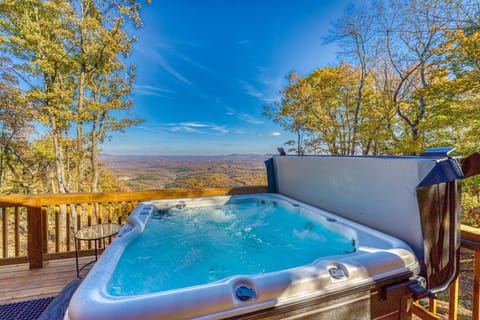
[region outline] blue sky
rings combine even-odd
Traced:
[[[221,0],[181,1],[154,0],[152,4],[144,6],[142,14],[145,27],[135,32],[139,39],[135,44],[129,61],[137,65],[137,76],[132,98],[136,103],[130,115],[143,119],[144,123],[113,135],[113,139],[103,145],[103,152],[113,154],[158,155],[206,155],[240,153],[274,153],[278,147],[294,137],[262,114],[263,106],[279,99],[279,91],[287,84],[286,77],[292,69],[304,76],[316,68],[335,64],[337,60],[335,44],[324,44],[324,38],[328,33],[332,23],[342,16],[345,8],[351,1],[303,0],[290,1],[280,0]]]

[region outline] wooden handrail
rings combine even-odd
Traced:
[[[476,251],[480,251],[480,229],[471,227],[470,226],[462,225],[461,228],[461,232],[462,246],[469,247],[473,250]]]
[[[60,194],[52,194],[30,195],[29,196],[19,195],[6,196],[0,197],[0,206],[8,206],[19,205],[27,207],[34,207],[52,205],[87,203],[141,201],[156,199],[196,198],[199,197],[223,195],[233,195],[269,192],[266,186],[242,186],[240,187],[216,188],[186,189],[168,189],[141,191],[121,192],[76,193]]]

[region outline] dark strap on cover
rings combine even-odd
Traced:
[[[467,178],[476,175],[480,173],[480,153],[478,152],[477,152],[463,159],[462,159],[461,163],[462,169],[464,176],[464,178]]]

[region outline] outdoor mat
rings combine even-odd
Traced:
[[[48,297],[50,298],[45,298],[26,301],[15,303],[0,305],[0,320],[33,320],[38,319],[43,312],[55,297]]]
[[[58,295],[51,302],[38,319],[39,320],[53,320],[62,319],[68,307],[71,298],[74,293],[79,285],[80,285],[81,281],[79,278],[68,283]]]

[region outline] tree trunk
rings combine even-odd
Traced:
[[[4,150],[3,146],[0,146],[0,189],[3,185],[4,169]]]
[[[76,141],[77,159],[77,192],[82,192],[83,191],[84,170],[83,161],[84,157],[83,156],[83,121],[81,118],[83,117],[84,107],[85,81],[85,74],[84,70],[85,66],[83,64],[80,71],[79,80],[79,93],[77,109],[77,113],[79,118],[77,125],[77,137]]]
[[[358,137],[358,130],[360,114],[361,109],[362,105],[363,93],[364,84],[366,79],[366,72],[364,68],[366,68],[362,62],[361,80],[360,78],[360,80],[358,89],[357,94],[357,101],[355,109],[354,117],[353,130],[353,135],[351,145],[350,155],[355,155],[355,151],[357,143]]]
[[[85,110],[85,98],[86,82],[87,66],[85,62],[85,43],[84,41],[86,37],[85,33],[86,31],[85,20],[88,15],[89,1],[80,1],[81,10],[80,11],[80,44],[80,55],[78,83],[77,115],[78,114],[76,147],[77,153],[77,192],[83,192],[84,170],[84,166],[83,159],[84,161],[83,134],[83,119]]]
[[[97,188],[99,179],[99,169],[97,153],[98,153],[98,139],[97,135],[98,117],[97,115],[94,115],[93,120],[93,126],[91,136],[91,151],[90,158],[92,171],[91,192],[97,192]]]
[[[301,132],[300,130],[296,130],[297,136],[297,155],[302,155],[303,153]]]
[[[63,165],[64,159],[63,150],[60,144],[60,135],[57,128],[56,120],[54,116],[50,114],[51,133],[53,145],[53,149],[55,158],[55,167],[57,182],[58,189],[59,193],[69,193],[70,191],[68,187],[65,182],[65,173]]]

